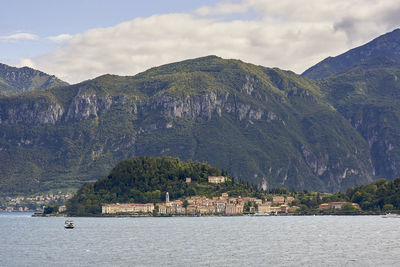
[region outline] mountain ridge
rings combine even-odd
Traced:
[[[335,57],[329,57],[325,59],[303,72],[301,75],[314,79],[325,78],[332,76],[344,71],[359,62],[375,57],[386,57],[398,62],[400,59],[400,30],[399,28],[380,36],[365,44],[352,49]]]
[[[3,95],[7,96],[35,90],[39,90],[59,86],[65,86],[69,84],[63,81],[62,81],[53,75],[49,75],[43,72],[27,67],[18,68],[9,66],[5,64],[0,63],[0,96]]]

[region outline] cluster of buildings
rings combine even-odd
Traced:
[[[352,207],[359,210],[361,209],[359,205],[360,204],[355,203],[345,202],[329,202],[327,203],[323,203],[319,205],[319,209],[322,210],[342,210],[345,204],[347,203],[351,204]]]
[[[43,209],[43,207],[51,203],[63,203],[67,200],[73,197],[73,194],[68,193],[66,194],[59,192],[56,194],[47,194],[32,196],[28,196],[6,197],[3,204],[0,208],[0,211],[5,211],[9,212],[18,211],[39,211]]]
[[[184,200],[180,199],[170,201],[168,192],[167,191],[165,203],[159,203],[155,205],[152,203],[142,204],[130,203],[104,204],[102,207],[102,213],[105,214],[133,213],[153,213],[154,211],[161,215],[175,214],[176,215],[239,215],[243,214],[246,204],[249,213],[267,213],[290,212],[296,211],[298,207],[290,205],[295,198],[288,196],[289,197],[279,196],[274,196],[271,201],[264,200],[252,197],[231,197],[226,193],[224,193],[218,197],[208,198],[204,196],[194,196]]]

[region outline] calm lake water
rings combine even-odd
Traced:
[[[65,218],[32,218],[30,213],[0,213],[1,238],[0,249],[0,266],[7,266],[400,266],[400,219],[388,219],[377,216],[315,216],[293,217],[278,216],[268,217],[203,217],[193,218],[189,217],[173,218],[73,218],[77,227],[72,230],[64,230],[63,225]]]

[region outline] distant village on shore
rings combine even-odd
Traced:
[[[295,197],[288,195],[272,195],[263,199],[254,197],[233,197],[226,193],[210,198],[203,196],[193,196],[186,198],[171,200],[167,191],[165,197],[165,202],[161,203],[123,203],[103,204],[101,211],[103,216],[188,216],[211,215],[238,216],[245,214],[266,215],[295,213],[299,211],[300,207],[294,205]],[[63,194],[59,192],[56,194],[46,194],[29,197],[19,196],[13,198],[9,197],[6,198],[6,203],[0,207],[0,211],[11,212],[19,211],[20,212],[28,211],[35,212],[42,212],[46,205],[58,203],[58,213],[63,214],[66,210],[65,202],[73,197],[72,193]],[[319,210],[341,210],[345,205],[349,205],[355,209],[360,210],[358,203],[340,202],[319,203]],[[214,184],[219,184],[227,182],[227,176],[208,176],[208,182]],[[186,183],[191,183],[191,178],[186,178]]]
[[[270,200],[266,198],[262,199],[251,197],[230,197],[227,193],[223,193],[219,196],[210,198],[203,196],[194,196],[183,199],[170,200],[169,193],[166,191],[165,203],[148,203],[144,204],[134,203],[126,203],[102,204],[102,215],[121,215],[125,214],[140,215],[157,215],[161,216],[166,215],[223,215],[230,216],[247,214],[266,215],[271,214],[294,213],[301,208],[292,204],[295,198],[291,196],[273,195]],[[330,209],[341,210],[347,204],[359,210],[359,205],[355,203],[339,202],[324,203],[319,205],[319,209],[324,210]],[[207,182],[217,184],[226,182],[227,177],[223,176],[209,176]],[[190,178],[186,178],[186,183],[191,183]]]
[[[47,205],[55,203],[60,205],[59,212],[65,211],[65,207],[64,203],[69,199],[73,197],[73,193],[66,193],[59,192],[52,194],[53,193],[45,194],[39,194],[32,196],[27,196],[5,197],[0,206],[0,212],[38,212],[43,211],[44,207]]]

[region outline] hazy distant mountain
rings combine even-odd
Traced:
[[[374,169],[368,144],[350,123],[325,100],[322,92],[315,82],[290,72],[247,64],[237,60],[227,60],[212,56],[157,67],[132,77],[106,75],[72,86],[31,92],[27,94],[0,99],[0,187],[3,192],[31,191],[66,186],[77,186],[83,182],[104,176],[122,159],[141,155],[178,157],[184,160],[205,161],[225,170],[236,178],[269,188],[281,187],[318,190],[337,190],[372,181]]]
[[[62,81],[56,77],[28,67],[24,67],[20,68],[13,67],[0,63],[0,95],[11,95],[24,92],[43,89],[58,86],[65,86],[69,84],[63,81]]]
[[[389,33],[383,35],[362,46],[350,50],[336,57],[329,57],[308,69],[301,75],[315,79],[324,78],[345,72],[346,70],[359,63],[376,57],[381,58],[387,58],[394,61],[400,61],[400,29],[397,29]]]

